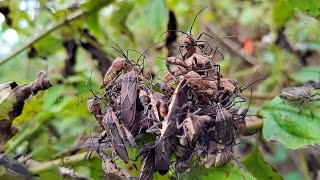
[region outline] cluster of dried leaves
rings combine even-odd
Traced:
[[[112,148],[113,152],[127,164],[129,160],[127,146],[141,149],[136,158],[141,160],[139,179],[152,179],[153,173],[158,172],[163,175],[167,173],[170,166],[174,166],[174,172],[182,173],[192,168],[193,164],[200,164],[206,167],[221,166],[231,161],[233,157],[232,147],[235,143],[235,139],[242,133],[245,127],[245,117],[249,109],[239,109],[235,105],[246,100],[241,96],[241,92],[252,85],[248,83],[240,88],[235,79],[223,77],[220,71],[220,66],[214,62],[214,57],[220,52],[216,49],[212,49],[208,42],[201,39],[201,35],[211,36],[203,32],[197,39],[192,35],[190,29],[190,33],[185,33],[179,39],[180,56],[166,58],[166,64],[169,72],[163,76],[163,84],[152,83],[147,75],[143,74],[143,68],[139,63],[140,58],[144,58],[144,52],[136,62],[129,60],[125,54],[120,50],[124,58],[119,57],[114,60],[112,65],[105,75],[101,88],[106,88],[102,97],[96,96],[88,101],[89,112],[93,114],[103,130],[101,135],[95,142],[99,144],[108,143]],[[103,168],[108,177],[132,179],[128,172],[118,166],[108,154],[102,148],[98,147],[97,152],[103,160]]]

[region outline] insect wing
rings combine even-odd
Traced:
[[[7,169],[18,174],[22,176],[32,176],[32,174],[25,166],[21,164],[17,161],[11,158],[4,154],[0,154],[0,165],[1,165]]]
[[[107,135],[110,139],[111,137],[111,144],[113,148],[116,152],[119,157],[126,163],[129,161],[127,160],[129,160],[127,151],[123,141],[121,137],[117,127],[115,123],[115,116],[112,112],[111,108],[109,108],[108,112],[104,117],[103,121],[104,121],[105,128],[107,132]]]
[[[122,81],[121,94],[121,118],[123,122],[126,127],[130,127],[133,125],[135,117],[136,107],[137,89],[139,72],[133,69],[128,73],[126,73],[123,77]]]
[[[154,148],[150,149],[149,149],[147,153],[143,155],[143,160],[141,170],[139,176],[139,180],[151,180],[153,176],[153,174],[155,170],[155,155]]]
[[[180,82],[173,94],[171,102],[169,106],[169,110],[167,115],[164,119],[164,120],[161,131],[161,137],[164,138],[170,137],[174,135],[175,135],[177,128],[176,123],[178,120],[178,122],[182,120],[182,116],[178,116],[180,112],[180,108],[185,104],[187,103],[188,99],[187,100],[188,95],[187,94],[189,89],[187,85],[186,84],[186,80],[184,80]]]
[[[160,142],[156,144],[155,149],[155,169],[162,175],[166,174],[168,172],[170,163],[171,151],[171,145],[172,147],[171,141],[173,140],[169,139],[164,139],[166,140],[160,141]]]

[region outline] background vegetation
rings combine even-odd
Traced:
[[[188,31],[196,14],[205,6],[209,6],[199,17],[192,28],[195,35],[203,31],[220,38],[230,35],[235,37],[216,42],[212,45],[220,47],[225,60],[220,59],[222,73],[227,77],[236,78],[240,84],[244,84],[256,70],[261,67],[256,77],[267,79],[255,86],[250,109],[251,119],[248,131],[257,132],[255,136],[241,138],[235,152],[252,175],[248,175],[236,166],[230,164],[219,168],[201,169],[187,174],[191,178],[196,176],[202,179],[219,176],[230,179],[247,178],[268,179],[313,179],[320,178],[319,172],[320,168],[318,145],[320,141],[320,114],[318,102],[309,103],[307,107],[302,107],[302,111],[283,102],[277,96],[282,88],[301,85],[308,80],[319,81],[320,13],[320,2],[316,0],[237,1],[233,0],[213,1],[139,0],[135,1],[59,0],[0,0],[0,83],[15,81],[20,84],[32,81],[40,70],[45,70],[54,86],[48,90],[41,92],[27,101],[21,115],[12,123],[20,130],[1,150],[11,157],[15,157],[21,162],[25,162],[31,171],[37,174],[39,179],[64,179],[61,172],[61,167],[68,167],[85,177],[98,179],[102,176],[101,161],[93,154],[90,160],[86,159],[87,151],[81,150],[74,155],[73,149],[82,137],[99,135],[100,129],[97,123],[87,110],[85,99],[92,97],[91,87],[97,93],[103,75],[114,58],[120,55],[110,48],[117,42],[123,50],[130,48],[141,52],[154,43],[161,41],[162,43],[149,51],[148,56],[166,57],[173,42],[168,41],[167,35],[160,35],[168,29],[169,20],[175,17],[178,30]],[[154,72],[157,78],[161,78],[166,71],[163,59],[150,57],[146,62],[145,67]],[[2,167],[0,171],[0,179],[17,178]],[[156,175],[156,179],[168,179],[169,174],[164,176]],[[138,55],[130,52],[130,58],[135,59]],[[61,158],[71,156],[75,159],[66,158],[61,164]],[[127,168],[134,171],[133,164],[129,164]],[[251,97],[248,92],[245,97]]]

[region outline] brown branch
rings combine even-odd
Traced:
[[[84,160],[92,159],[98,157],[98,154],[94,152],[89,156],[89,153],[87,152],[83,152],[85,153],[82,153],[66,157],[50,161],[41,163],[33,162],[28,169],[33,173],[36,174],[45,171],[61,166],[65,166],[71,164],[72,164],[83,161]]]
[[[221,40],[221,42],[231,50],[243,59],[249,63],[253,65],[256,65],[257,63],[257,59],[254,57],[245,53],[245,52],[241,50],[241,48],[238,44],[231,40],[231,39],[226,38]],[[205,22],[204,25],[205,28],[212,34],[217,37],[218,37],[219,32],[221,32],[218,27],[214,26],[211,24],[207,22]]]
[[[58,29],[64,25],[81,17],[85,14],[86,14],[86,12],[82,10],[78,10],[65,18],[64,20],[59,22],[53,26],[49,29],[42,32],[37,36],[32,39],[21,47],[11,53],[6,57],[4,59],[0,60],[0,65],[4,64],[5,63],[9,60],[22,52],[33,45],[34,44],[42,39],[54,31]]]

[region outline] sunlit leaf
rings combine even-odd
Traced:
[[[273,23],[277,29],[283,27],[286,23],[294,14],[294,10],[290,8],[285,0],[276,0],[274,3],[272,11],[272,15]]]
[[[263,133],[264,137],[268,140],[274,140],[279,142],[288,148],[292,148],[293,149],[309,145],[315,145],[316,143],[320,143],[320,119],[319,102],[310,102],[300,106],[301,107],[296,107],[287,103],[282,101],[278,96],[265,105],[262,110],[264,117]]]
[[[145,44],[149,44],[156,41],[160,39],[160,35],[166,30],[166,25],[168,17],[168,10],[163,1],[164,0],[156,0],[152,1],[148,1],[143,4],[143,6],[136,6],[135,8],[130,15],[126,23],[130,30],[134,33],[135,37],[145,37],[143,38],[139,38],[139,43]]]
[[[306,14],[314,17],[320,20],[320,1],[316,0],[307,0],[303,1],[299,0],[286,0],[291,7],[302,12]]]
[[[257,147],[255,147],[250,153],[250,154],[245,157],[241,162],[251,173],[252,175],[258,179],[270,179],[274,180],[278,179],[282,179],[282,178],[270,165],[265,162],[259,151]]]
[[[195,170],[189,173],[188,174],[186,178],[187,179],[199,179],[203,180],[220,179],[231,179],[229,180],[235,179],[233,180],[240,179],[245,179],[249,180],[251,179],[255,179],[251,174],[246,172],[242,169],[235,165],[235,164],[230,163],[228,164],[220,167],[214,168],[216,167],[206,168],[202,168],[198,170]]]
[[[299,71],[293,72],[291,75],[292,78],[297,82],[301,84],[306,83],[304,82],[312,80],[315,81],[320,82],[320,68],[312,67],[305,67]]]

